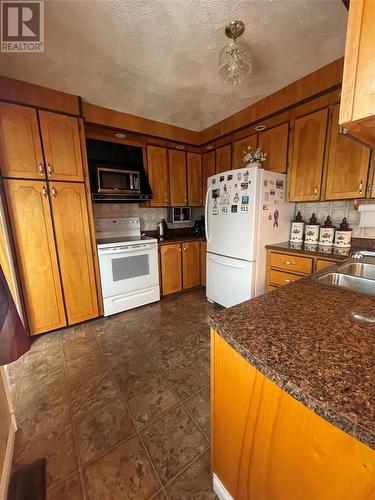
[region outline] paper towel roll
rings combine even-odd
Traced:
[[[360,213],[360,221],[359,226],[362,227],[375,227],[375,203],[372,203],[368,204],[360,204],[358,208],[358,210]]]

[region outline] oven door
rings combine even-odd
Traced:
[[[103,298],[111,297],[159,285],[157,243],[145,244],[140,243],[129,246],[105,248],[98,251],[102,288]]]

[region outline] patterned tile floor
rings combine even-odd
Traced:
[[[31,462],[40,457],[47,457],[47,499],[76,500],[84,498],[98,500],[141,499],[216,499],[211,487],[209,464],[209,330],[205,316],[215,308],[207,302],[203,289],[190,292],[166,298],[157,303],[36,338],[29,353],[11,366],[9,375],[19,430],[16,435],[14,467]]]

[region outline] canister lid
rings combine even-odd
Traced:
[[[299,211],[298,210],[297,214],[292,222],[304,222],[302,218],[301,212]]]
[[[319,225],[319,224],[316,217],[315,213],[312,213],[312,215],[309,222],[310,225]]]
[[[352,228],[349,227],[346,217],[345,216],[340,224],[339,230],[342,231],[352,231]]]
[[[330,228],[335,227],[332,225],[332,221],[329,215],[328,215],[322,227]]]

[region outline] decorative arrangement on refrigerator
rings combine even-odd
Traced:
[[[246,167],[217,174],[208,178],[208,187],[206,195],[205,212],[207,247],[207,277],[206,294],[209,301],[228,307],[235,305],[265,292],[266,254],[265,245],[287,241],[289,237],[290,223],[294,214],[294,203],[285,202],[286,184],[286,175],[254,167]]]

